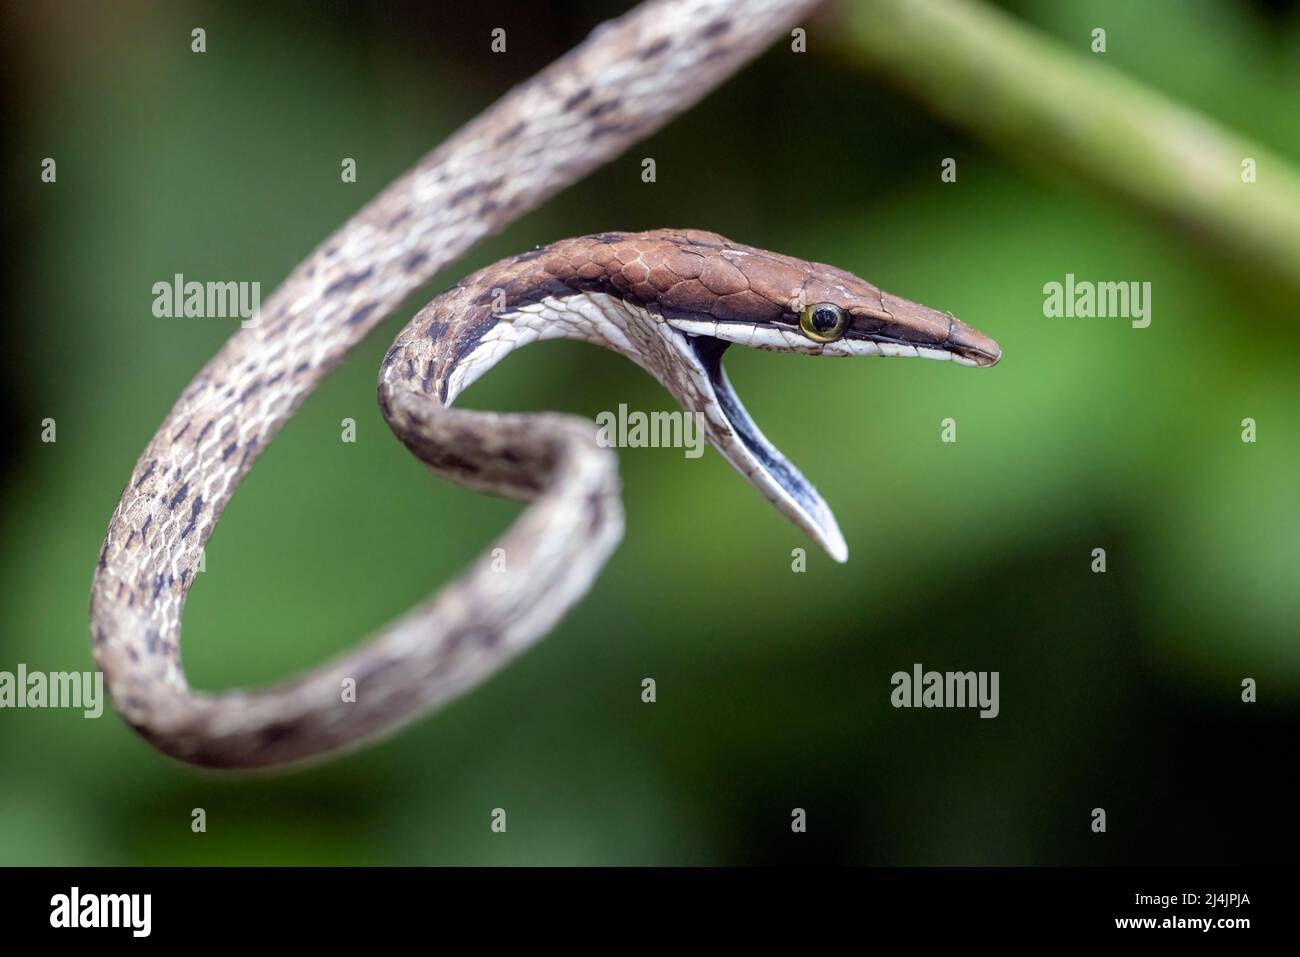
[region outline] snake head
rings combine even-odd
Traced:
[[[675,248],[664,261],[679,281],[659,293],[652,308],[682,339],[681,355],[690,373],[685,379],[659,377],[683,406],[702,415],[707,439],[749,481],[837,561],[847,560],[847,546],[833,514],[817,490],[756,426],[730,384],[720,360],[731,343],[764,350],[818,356],[916,357],[947,361],[972,368],[997,364],[1002,353],[998,343],[946,313],[890,294],[844,270],[740,245],[710,232],[665,230],[646,235],[666,240]]]
[[[975,367],[995,365],[1002,353],[996,342],[945,313],[895,296],[842,269],[741,245],[709,231],[662,229],[645,232],[611,232],[563,240],[485,268],[436,301],[426,322],[416,323],[415,342],[431,342],[455,327],[447,316],[473,313],[455,348],[443,349],[429,365],[424,354],[389,353],[392,368],[413,376],[420,369],[447,403],[505,353],[521,343],[556,336],[591,340],[627,355],[656,377],[688,412],[696,413],[708,441],[754,486],[837,561],[847,560],[847,547],[832,512],[812,484],[761,434],[722,370],[722,355],[733,343],[770,351],[819,356],[924,357]],[[499,291],[504,302],[500,314],[484,314]],[[443,309],[448,297],[468,300]]]

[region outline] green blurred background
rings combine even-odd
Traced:
[[[822,361],[732,349],[727,368],[756,421],[826,495],[850,544],[847,566],[822,556],[712,451],[693,461],[677,450],[623,449],[627,537],[586,600],[539,646],[476,692],[373,749],[289,775],[234,778],[202,774],[163,759],[109,712],[94,722],[73,711],[0,711],[0,864],[761,863],[1026,864],[1291,862],[1297,846],[1292,787],[1300,695],[1297,308],[1237,263],[1046,168],[990,151],[851,63],[833,15],[809,22],[809,53],[779,48],[673,125],[470,254],[385,323],[301,410],[251,473],[211,542],[185,618],[185,662],[193,684],[209,690],[282,678],[338,652],[450,579],[520,508],[434,480],[390,435],[373,400],[378,361],[403,322],[444,285],[501,256],[584,232],[689,225],[851,270],[896,293],[952,312],[1001,341],[1006,358],[989,372],[930,362]],[[0,514],[0,671],[89,669],[86,596],[107,520],[137,457],[181,390],[231,331],[231,321],[154,319],[151,284],[172,278],[260,280],[266,295],[318,242],[431,146],[630,3],[329,4],[9,2],[4,7],[7,156],[3,402],[11,430]],[[1087,4],[1012,2],[1015,15],[1080,52],[1097,24],[1108,28],[1110,64],[1300,162],[1300,11],[1295,3],[1101,0]],[[671,399],[628,361],[582,344],[553,342],[517,352],[462,400],[474,408],[575,411],[669,408]],[[891,709],[889,676],[913,665],[1001,672],[1001,714]],[[1151,281],[1153,324],[1042,317],[1043,285],[1070,272],[1082,279]],[[492,27],[508,29],[508,55],[487,52]],[[808,809],[809,833],[790,833],[790,808]],[[657,159],[658,183],[641,183],[639,157]],[[940,444],[939,421],[958,419],[958,443]],[[1241,679],[1258,679],[1260,702],[1240,703]],[[360,182],[340,183],[339,162],[356,157]],[[39,183],[43,157],[57,158],[58,184]],[[1108,810],[1108,834],[1090,833],[1091,808]],[[491,808],[508,810],[507,834],[489,832]],[[357,419],[357,444],[338,441],[342,417]],[[208,53],[189,52],[192,27],[207,29]],[[958,159],[958,183],[940,183],[939,162]],[[789,570],[794,547],[809,548],[807,574]],[[1089,572],[1092,548],[1107,549],[1109,572]],[[657,679],[658,703],[640,702],[641,678]],[[1257,445],[1239,440],[1245,416],[1260,423]],[[57,419],[57,443],[40,442],[42,418]],[[207,833],[190,832],[194,807],[207,809]]]

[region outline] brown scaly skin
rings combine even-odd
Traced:
[[[664,228],[642,232],[608,232],[562,240],[490,265],[461,281],[454,289],[421,312],[416,321],[422,333],[440,344],[428,354],[433,366],[421,363],[418,374],[436,384],[442,399],[453,367],[495,323],[494,308],[504,313],[547,296],[561,298],[581,291],[611,294],[657,314],[777,326],[797,331],[801,303],[833,302],[843,307],[853,319],[845,338],[929,346],[957,354],[979,365],[993,365],[1002,354],[996,342],[946,313],[890,294],[842,269],[748,246],[704,230]],[[396,349],[385,360],[397,360]]]
[[[997,343],[946,313],[885,293],[874,285],[842,269],[748,246],[707,231],[692,229],[660,229],[636,233],[605,233],[556,242],[539,252],[515,258],[515,262],[531,257],[558,281],[579,289],[599,288],[667,314],[688,313],[723,321],[784,325],[796,329],[801,303],[833,302],[843,307],[854,320],[847,337],[928,345],[958,353],[986,366],[995,363],[1001,354]]]

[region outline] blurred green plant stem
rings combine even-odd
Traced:
[[[974,0],[854,0],[843,8],[849,23],[848,40],[858,62],[895,80],[943,116],[966,127],[1014,157],[1035,153],[1122,197],[1136,202],[1300,291],[1300,177],[1287,162],[1255,143],[1129,78],[1105,63],[1105,55],[1077,52],[1040,35],[1000,11]],[[1247,183],[1242,174],[1247,160],[1253,160],[1258,180]],[[1080,50],[1087,50],[1091,37],[1080,37]]]

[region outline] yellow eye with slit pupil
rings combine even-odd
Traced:
[[[849,326],[849,317],[841,307],[832,303],[807,304],[800,314],[800,330],[811,340],[821,343],[833,342],[843,337]]]

